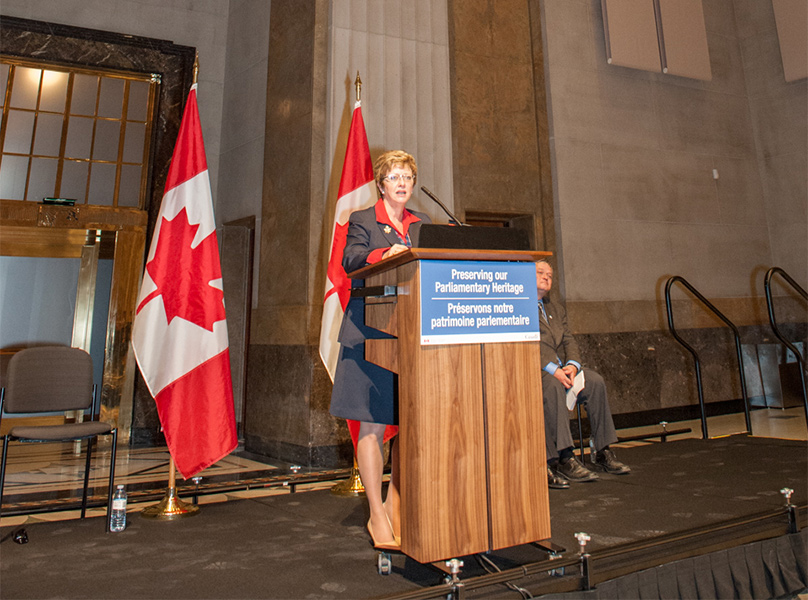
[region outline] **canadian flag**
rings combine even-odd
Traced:
[[[232,452],[237,447],[237,439],[221,270],[209,178],[194,83],[189,93],[167,178],[166,186],[146,264],[133,327],[133,346],[137,362],[150,392],[154,398],[169,450],[178,471],[187,479]]]
[[[349,217],[352,212],[373,206],[377,200],[373,168],[361,108],[361,102],[357,101],[353,110],[344,163],[341,175],[335,212],[330,256],[328,264],[320,338],[320,356],[333,382],[339,354],[338,336],[343,316],[349,300],[351,283],[342,265],[343,254],[346,241]],[[355,446],[358,435],[359,422],[349,420],[348,425]],[[388,426],[384,436],[385,440],[394,436],[399,429],[394,426]]]

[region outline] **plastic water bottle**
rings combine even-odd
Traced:
[[[113,532],[119,532],[124,531],[126,524],[126,517],[127,495],[123,484],[119,484],[113,496],[112,505],[110,529]]]

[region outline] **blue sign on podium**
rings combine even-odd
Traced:
[[[421,345],[538,341],[540,337],[535,265],[529,262],[423,260],[420,269],[421,309]]]

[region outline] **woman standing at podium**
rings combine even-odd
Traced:
[[[347,306],[338,338],[341,345],[334,381],[330,411],[332,415],[360,422],[356,453],[358,467],[370,509],[369,532],[377,549],[398,549],[400,545],[392,525],[398,519],[398,496],[395,451],[392,445],[393,467],[386,501],[382,502],[383,450],[384,435],[388,425],[397,425],[397,380],[394,373],[364,360],[365,339],[392,337],[364,324],[364,298],[351,298]],[[379,157],[374,165],[375,179],[381,197],[373,207],[351,213],[342,263],[347,273],[403,252],[417,243],[418,231],[422,222],[431,223],[428,215],[405,209],[417,180],[417,168],[414,158],[404,151],[388,151]],[[363,280],[353,280],[353,287],[363,287]]]

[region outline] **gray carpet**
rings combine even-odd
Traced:
[[[442,582],[437,571],[401,555],[393,555],[393,574],[378,576],[375,555],[364,527],[367,518],[364,500],[335,497],[325,490],[203,506],[198,516],[171,522],[158,522],[133,516],[125,532],[105,535],[100,519],[26,525],[30,542],[22,545],[6,541],[0,545],[0,596],[4,598],[371,598],[414,590]],[[808,497],[806,443],[737,436],[714,441],[686,440],[620,450],[617,457],[631,465],[633,473],[627,476],[602,476],[600,481],[572,486],[569,490],[550,490],[553,542],[575,551],[574,532],[585,531],[593,537],[588,548],[596,550],[784,506],[780,488],[794,488],[794,503],[804,503]],[[530,545],[494,552],[491,558],[503,568],[547,558],[542,552]],[[470,558],[462,576],[471,577],[484,573]],[[503,587],[493,597],[520,597]]]

